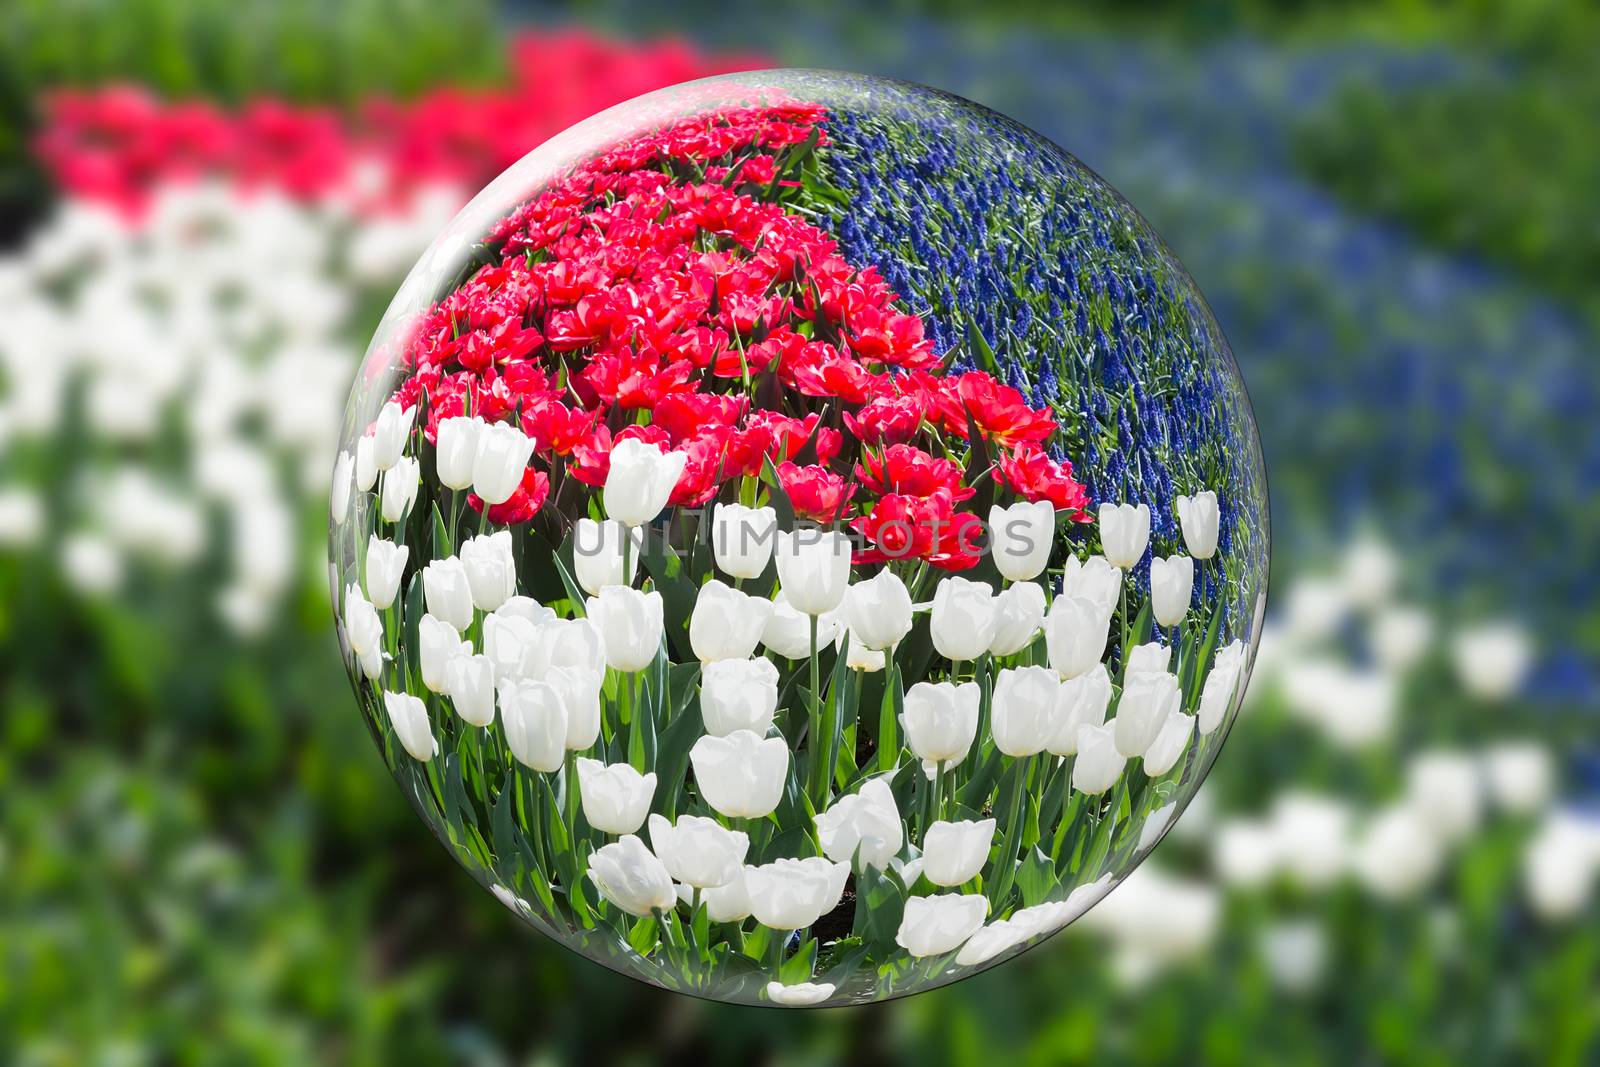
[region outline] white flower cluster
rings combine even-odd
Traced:
[[[442,190],[415,200],[409,212],[378,219],[357,218],[342,195],[306,205],[269,191],[184,183],[158,191],[147,214],[135,223],[87,202],[70,200],[15,253],[0,263],[0,455],[0,551],[36,548],[50,535],[63,579],[85,595],[109,595],[120,589],[133,560],[171,569],[193,567],[209,555],[226,559],[226,576],[214,599],[223,620],[242,634],[264,629],[289,583],[309,572],[298,528],[301,501],[322,491],[339,424],[339,399],[359,354],[349,335],[359,281],[385,278],[406,268],[436,230],[459,194]],[[57,467],[45,478],[38,456],[53,458]]]

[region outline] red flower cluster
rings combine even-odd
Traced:
[[[511,85],[481,92],[442,87],[409,101],[371,100],[348,119],[329,110],[260,99],[233,113],[197,100],[167,104],[129,85],[49,96],[36,150],[60,187],[74,195],[108,203],[136,216],[159,182],[214,176],[248,187],[271,187],[307,199],[345,188],[358,164],[376,164],[381,182],[370,207],[382,208],[425,182],[451,182],[473,190],[556,133],[602,109],[652,90],[719,73],[769,66],[758,56],[707,56],[680,42],[670,40],[641,45],[608,41],[580,31],[519,35],[510,47]],[[757,162],[747,180],[761,181]]]
[[[1002,463],[1022,463],[1057,427],[1050,410],[1031,408],[1020,393],[979,372],[946,377],[919,318],[907,313],[875,269],[851,267],[828,234],[784,207],[784,183],[795,180],[807,149],[826,145],[824,110],[814,105],[782,101],[702,112],[611,148],[545,189],[494,227],[488,238],[501,260],[480,270],[412,324],[403,354],[413,374],[399,393],[404,404],[429,395],[428,436],[442,419],[469,409],[493,421],[517,416],[546,462],[593,487],[604,484],[614,443],[633,436],[688,455],[672,504],[704,505],[729,481],[761,475],[769,463],[796,516],[822,523],[847,523],[872,545],[862,560],[915,557],[955,570],[978,562],[980,517],[957,509],[977,492],[961,460],[973,427],[1003,453]],[[1087,499],[1067,468],[1028,461],[1024,491],[1080,508]],[[518,514],[548,487],[530,486]]]

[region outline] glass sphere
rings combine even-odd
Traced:
[[[943,985],[1021,953],[1082,915],[1144,857],[1192,796],[1220,749],[1246,685],[1266,589],[1268,540],[1264,471],[1247,397],[1229,349],[1197,288],[1145,221],[1105,182],[1040,135],[972,103],[919,86],[831,72],[766,71],[687,83],[611,109],[554,138],[499,177],[462,212],[410,273],[374,339],[350,399],[332,488],[331,573],[340,634],[361,711],[402,790],[447,849],[523,921],[593,960],[661,987],[722,1000],[792,1006],[871,1001]]]

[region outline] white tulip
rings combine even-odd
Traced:
[[[700,587],[689,623],[690,642],[695,655],[704,663],[725,659],[747,659],[753,654],[773,609],[771,601],[743,593],[714,578]]]
[[[983,965],[1031,937],[1030,930],[1025,926],[1021,926],[1008,919],[1001,919],[987,924],[973,935],[964,945],[956,958],[956,965],[965,967]]]
[[[1365,533],[1347,547],[1339,569],[1339,578],[1352,605],[1361,609],[1376,608],[1388,600],[1400,571],[1400,562],[1388,545],[1370,533]]]
[[[1320,889],[1329,886],[1347,872],[1350,848],[1350,831],[1353,814],[1349,806],[1341,800],[1301,790],[1288,790],[1278,796],[1273,805],[1271,826],[1277,863],[1305,888]]]
[[[427,611],[439,619],[448,623],[459,631],[466,630],[472,623],[474,616],[473,601],[464,566],[458,557],[452,556],[427,563],[422,573],[424,595]]]
[[[1385,810],[1374,819],[1357,846],[1354,858],[1354,868],[1358,879],[1375,895],[1388,901],[1412,896],[1421,891],[1434,877],[1443,859],[1442,839],[1416,814],[1406,806],[1395,806]]]
[[[1194,732],[1194,718],[1175,708],[1168,713],[1155,738],[1143,754],[1143,769],[1150,778],[1159,777],[1169,772],[1183,754]]]
[[[1216,551],[1219,526],[1218,500],[1215,492],[1208,490],[1189,496],[1179,496],[1176,500],[1176,507],[1185,545],[1193,558],[1204,560],[1212,558]]]
[[[472,483],[474,492],[488,506],[498,505],[508,500],[521,485],[535,442],[509,423],[493,423],[482,426],[477,433],[477,449],[474,457]]]
[[[420,621],[418,630],[420,671],[424,685],[432,692],[445,693],[448,686],[448,668],[451,661],[459,655],[471,655],[471,644],[462,641],[456,627],[430,614],[424,614]]]
[[[541,672],[537,669],[536,662],[540,639],[540,627],[525,618],[496,612],[485,617],[483,625],[483,646],[485,654],[493,664],[497,681],[513,678],[537,678]]]
[[[838,906],[851,869],[848,864],[830,861],[822,856],[803,859],[780,859],[768,864],[745,868],[745,881],[751,913],[760,924],[776,930],[795,930],[807,928]]]
[[[664,451],[656,445],[633,437],[616,443],[610,452],[610,466],[603,490],[603,501],[606,514],[630,527],[638,527],[655,518],[664,508],[684,469],[688,456],[685,452]]]
[[[375,608],[361,592],[360,587],[352,583],[346,588],[344,621],[346,640],[355,656],[364,675],[369,679],[376,679],[381,672],[384,660],[382,623]]]
[[[736,873],[727,884],[702,891],[702,903],[706,906],[708,919],[714,923],[741,922],[749,916],[751,911],[745,868]]]
[[[550,668],[541,678],[557,690],[566,713],[565,748],[572,751],[585,751],[594,745],[599,735],[601,723],[600,697],[603,678],[601,674],[583,667],[562,666]]]
[[[921,874],[933,884],[942,887],[959,886],[975,878],[987,861],[996,825],[995,818],[973,821],[934,821],[924,834]]]
[[[902,846],[904,829],[894,797],[886,781],[876,778],[865,783],[857,793],[839,798],[829,809],[815,816],[818,840],[825,854],[833,861],[853,865],[858,856],[863,866],[884,869]]]
[[[374,464],[379,471],[387,471],[393,468],[401,457],[410,434],[417,408],[402,410],[399,401],[389,401],[384,405],[375,421],[372,435]]]
[[[465,540],[460,546],[459,557],[463,566],[474,606],[487,612],[496,610],[516,592],[516,575],[511,532],[506,529],[492,534],[482,535]]]
[[[1123,573],[1121,569],[1112,565],[1102,556],[1093,556],[1086,562],[1080,562],[1076,556],[1068,556],[1063,575],[1061,595],[1065,597],[1084,597],[1099,605],[1108,617],[1117,607],[1123,583]]]
[[[761,642],[767,649],[780,656],[793,660],[809,658],[812,617],[800,612],[791,605],[781,590],[773,600],[773,610],[762,633]],[[817,617],[817,647],[821,649],[834,642],[843,628],[839,613],[827,612]]]
[[[765,739],[752,731],[738,730],[724,737],[703,736],[691,747],[690,758],[701,799],[717,812],[731,818],[763,818],[777,808],[787,781],[790,753],[787,742],[781,737]]]
[[[753,508],[734,503],[717,506],[713,515],[712,546],[716,566],[730,577],[748,579],[759,577],[766,569],[772,557],[777,529],[777,513],[772,507]]]
[[[634,834],[644,822],[657,785],[656,773],[641,774],[627,763],[608,765],[594,759],[578,758],[576,764],[580,799],[585,819],[591,827],[604,833],[617,835]]]
[[[372,436],[363,436],[357,440],[355,448],[354,465],[354,480],[356,490],[363,493],[371,491],[376,483],[378,474]]]
[[[536,771],[551,773],[561,769],[564,760],[567,717],[558,690],[543,681],[512,679],[501,683],[499,690],[500,715],[512,754],[521,763]]]
[[[472,485],[480,432],[486,423],[479,417],[454,416],[440,420],[436,436],[436,470],[439,481],[448,488],[459,491]]]
[[[1569,920],[1581,914],[1591,906],[1597,876],[1600,872],[1600,826],[1590,817],[1558,812],[1547,817],[1525,848],[1523,876],[1524,888],[1534,912],[1545,921]]]
[[[428,762],[440,749],[432,733],[425,704],[421,699],[411,694],[385,691],[383,695],[387,714],[392,727],[403,748],[414,758],[422,762]]]
[[[657,912],[666,912],[676,907],[677,895],[671,876],[664,865],[637,836],[629,834],[595,851],[589,858],[587,873],[600,895],[614,906],[631,915],[645,917]]]
[[[487,655],[466,653],[452,657],[446,668],[446,689],[454,707],[463,720],[473,726],[484,727],[492,723],[495,712],[495,670],[493,662]]]
[[[911,630],[913,606],[908,589],[900,578],[886,568],[871,578],[849,586],[842,609],[852,635],[851,646],[878,651],[892,649]]]
[[[336,460],[331,482],[330,501],[330,514],[333,522],[337,525],[342,524],[347,517],[353,481],[354,465],[354,456],[348,451],[341,451]]]
[[[936,588],[932,606],[930,629],[933,646],[940,655],[953,661],[973,660],[986,653],[993,640],[997,624],[993,590],[988,584],[950,575],[943,579]]]
[[[1030,645],[1039,632],[1045,617],[1046,605],[1043,587],[1034,582],[1017,582],[1001,591],[994,599],[996,629],[988,651],[997,657],[1014,655]]]
[[[375,533],[369,539],[365,565],[367,593],[373,605],[380,610],[388,608],[395,600],[411,548],[377,537]]]
[[[1282,839],[1273,826],[1260,819],[1235,818],[1222,822],[1213,837],[1211,863],[1223,885],[1247,889],[1257,889],[1269,883],[1280,866]]]
[[[1170,665],[1171,649],[1157,641],[1136,646],[1131,649],[1124,665],[1124,677],[1145,672],[1163,673],[1167,671]]]
[[[1427,613],[1417,608],[1404,606],[1393,606],[1380,609],[1373,618],[1370,639],[1370,647],[1379,664],[1392,672],[1403,672],[1414,666],[1427,651],[1433,636],[1433,621]]]
[[[1073,768],[1072,787],[1086,794],[1100,794],[1114,785],[1122,773],[1126,760],[1117,747],[1114,740],[1115,723],[1098,726],[1083,724],[1078,727],[1077,753]]]
[[[988,528],[991,554],[996,568],[1003,577],[1011,581],[1030,581],[1043,572],[1048,563],[1055,537],[1055,508],[1049,501],[1027,502],[1023,501],[1004,507],[994,505],[990,507]]]
[[[700,682],[700,705],[704,726],[708,734],[725,736],[737,730],[747,730],[764,737],[772,725],[777,704],[779,673],[775,664],[764,658],[742,660],[719,660],[704,665]]]
[[[576,581],[588,594],[597,595],[603,587],[612,585],[631,586],[638,567],[638,562],[641,555],[644,531],[637,527],[631,529],[615,519],[596,521],[585,517],[578,520],[574,533],[573,554]],[[623,559],[625,538],[631,541],[625,573]]]
[[[420,473],[417,461],[410,458],[403,458],[384,474],[381,498],[381,515],[385,522],[398,523],[414,505],[419,485]]]
[[[693,887],[704,889],[726,885],[742,873],[744,860],[749,846],[749,837],[743,832],[726,829],[713,819],[688,815],[680,816],[675,824],[658,814],[651,814],[648,821],[651,846],[675,879]]]
[[[1440,749],[1423,752],[1413,757],[1407,773],[1407,800],[1413,812],[1421,817],[1427,825],[1447,843],[1455,843],[1469,835],[1479,823],[1483,805],[1483,785],[1476,762],[1465,753]]]
[[[1052,737],[1060,679],[1050,668],[1029,666],[1000,670],[994,687],[991,725],[996,748],[1006,755],[1021,758],[1042,752]]]
[[[918,682],[905,692],[901,722],[908,745],[919,758],[936,764],[942,762],[949,768],[959,763],[968,754],[976,733],[981,695],[980,687],[974,682],[956,684],[949,682]]]
[[[780,584],[788,603],[796,610],[807,616],[820,616],[840,607],[848,586],[852,553],[850,541],[843,533],[808,529],[776,533],[774,552]]]
[[[1235,640],[1218,651],[1203,687],[1197,713],[1198,728],[1202,736],[1211,734],[1221,723],[1234,698],[1244,665],[1245,647],[1241,641]]]
[[[1115,716],[1115,739],[1118,750],[1125,758],[1141,757],[1151,745],[1171,714],[1182,706],[1177,677],[1165,672],[1136,674],[1126,678]]]
[[[787,985],[775,981],[767,983],[766,992],[768,1000],[776,1004],[787,1006],[808,1006],[817,1004],[828,999],[835,992],[835,985],[828,983],[817,983],[805,982]]]
[[[849,669],[865,673],[870,673],[884,670],[887,660],[887,652],[864,648],[851,634],[846,656],[846,665]]]
[[[1076,755],[1080,724],[1098,727],[1103,724],[1112,692],[1111,682],[1104,665],[1100,664],[1088,673],[1062,682],[1058,691],[1051,736],[1045,750],[1059,756]]]
[[[1088,672],[1102,660],[1109,633],[1109,618],[1097,602],[1081,597],[1059,597],[1052,604],[1045,623],[1045,636],[1050,665],[1064,678],[1073,678]]]
[[[607,665],[604,639],[595,622],[588,618],[566,619],[550,618],[538,626],[533,663],[536,677],[542,677],[549,672],[562,668],[571,668],[590,672],[597,676],[603,676]]]
[[[1532,649],[1525,631],[1511,623],[1487,623],[1463,631],[1453,640],[1451,648],[1455,667],[1464,686],[1470,694],[1482,700],[1497,701],[1510,697],[1521,686],[1532,658]]]
[[[530,597],[517,595],[509,598],[492,614],[502,618],[521,618],[539,627],[549,622],[556,621],[557,617],[553,610],[540,604],[537,600]]]
[[[901,924],[896,933],[896,943],[910,955],[918,958],[941,955],[957,950],[982,927],[987,913],[988,901],[981,895],[952,894],[908,898],[906,902]]]
[[[1554,776],[1553,762],[1549,750],[1533,742],[1506,741],[1491,745],[1484,754],[1485,770],[1491,796],[1502,809],[1519,814],[1527,814],[1543,808],[1550,800]]]
[[[1160,626],[1172,627],[1181,623],[1187,615],[1191,599],[1194,575],[1194,561],[1191,557],[1174,555],[1170,557],[1151,557],[1150,582],[1153,615]]]
[[[1151,521],[1149,506],[1142,503],[1138,505],[1102,503],[1099,508],[1098,516],[1103,552],[1110,564],[1125,569],[1132,568],[1140,561],[1148,545]]]
[[[659,591],[643,592],[623,586],[608,586],[586,602],[587,617],[601,633],[607,665],[626,674],[641,670],[653,662],[660,649],[664,630],[662,597]]]

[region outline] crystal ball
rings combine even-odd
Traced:
[[[1043,136],[971,102],[905,82],[785,69],[714,78],[653,93],[594,116],[538,148],[480,192],[415,265],[378,328],[349,399],[331,490],[330,573],[339,634],[360,711],[403,792],[442,845],[523,922],[598,963],[664,988],[731,1002],[791,1006],[871,1002],[960,980],[1038,945],[1092,907],[1155,846],[1215,761],[1246,687],[1264,602],[1269,548],[1264,467],[1246,394],[1227,344],[1198,289],[1149,225],[1104,181]]]

